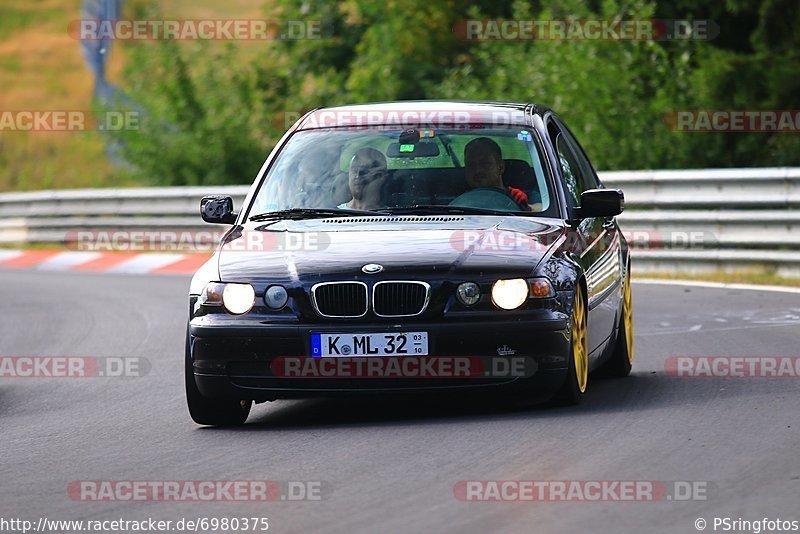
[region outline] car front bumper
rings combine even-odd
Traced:
[[[191,320],[188,340],[195,380],[201,393],[208,397],[230,397],[260,401],[288,398],[365,394],[458,392],[501,392],[542,398],[552,395],[566,378],[569,338],[565,315],[548,311],[541,316],[496,320],[450,320],[433,323],[405,322],[386,323],[352,322],[309,324],[268,322],[257,317],[235,317],[223,314],[200,316]],[[430,358],[479,358],[489,369],[500,359],[525,360],[525,373],[494,372],[489,376],[382,376],[376,377],[348,376],[289,376],[275,372],[275,364],[286,358],[309,358],[312,333],[410,332],[423,331],[428,333]],[[497,368],[508,370],[508,366],[498,364]]]

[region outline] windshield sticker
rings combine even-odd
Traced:
[[[420,133],[420,137],[423,138],[433,138],[434,136],[434,130],[421,130]]]
[[[528,131],[524,130],[522,130],[517,134],[517,138],[518,140],[527,141],[532,141],[532,136]]]

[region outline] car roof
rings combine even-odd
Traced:
[[[414,124],[416,119],[423,124],[467,124],[471,123],[482,124],[494,122],[510,125],[526,126],[530,124],[527,115],[530,113],[542,115],[550,108],[535,104],[511,102],[486,101],[418,100],[416,101],[397,101],[338,106],[316,109],[305,115],[296,125],[296,129],[310,129],[352,126],[385,126]]]

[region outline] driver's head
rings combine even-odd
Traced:
[[[470,188],[485,187],[503,188],[502,176],[504,169],[504,162],[499,145],[491,139],[486,137],[480,137],[469,142],[465,148],[465,170],[467,182]]]
[[[349,173],[349,187],[353,198],[357,200],[368,199],[372,199],[377,200],[387,176],[387,164],[385,156],[378,150],[373,148],[366,147],[358,150],[351,159]]]

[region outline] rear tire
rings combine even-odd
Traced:
[[[187,403],[190,415],[195,422],[202,425],[223,426],[239,426],[245,422],[251,409],[252,401],[221,398],[220,399],[204,397],[200,392],[195,381],[193,365],[191,354],[191,342],[187,326],[185,357],[185,386]]]
[[[599,375],[612,378],[622,378],[628,376],[631,372],[633,361],[633,314],[629,268],[625,280],[625,286],[623,290],[623,304],[618,325],[615,343],[612,354],[606,362],[598,369]]]
[[[553,399],[558,405],[571,406],[579,404],[584,396],[588,381],[588,340],[587,317],[585,299],[581,287],[576,287],[575,298],[571,319],[570,336],[571,341],[566,381]]]

